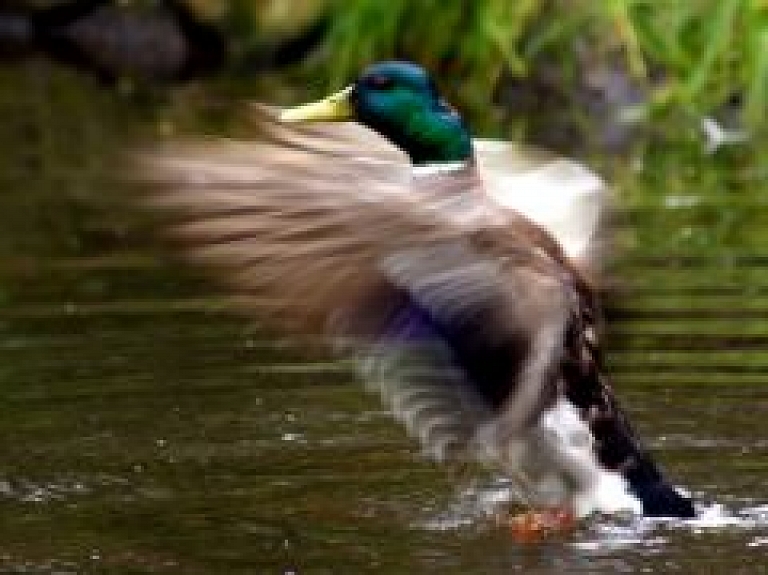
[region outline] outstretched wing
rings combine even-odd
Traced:
[[[173,236],[183,241],[186,254],[195,261],[214,267],[230,287],[259,297],[275,315],[300,321],[303,330],[323,331],[341,309],[359,306],[382,286],[381,262],[388,256],[410,245],[438,244],[460,238],[465,230],[451,222],[445,211],[435,210],[429,198],[409,195],[408,175],[396,162],[371,162],[367,156],[338,154],[333,147],[318,147],[310,135],[287,131],[289,138],[302,138],[300,147],[290,140],[251,142],[224,140],[176,142],[142,153],[141,161],[145,176],[151,183],[150,204],[174,217]]]
[[[690,505],[665,483],[655,465],[642,448],[599,371],[594,331],[596,311],[589,287],[553,236],[517,210],[506,208],[486,192],[491,172],[468,170],[414,179],[402,155],[352,126],[291,129],[264,120],[265,139],[254,142],[223,140],[172,142],[140,154],[140,167],[150,189],[149,203],[171,214],[173,233],[190,259],[208,266],[248,305],[303,334],[330,333],[334,344],[341,338],[359,362],[369,386],[379,390],[396,415],[434,458],[462,455],[473,448],[490,449],[488,455],[503,461],[513,439],[524,435],[558,396],[567,398],[590,426],[599,465],[620,472],[640,497],[647,513],[691,514]],[[578,483],[581,472],[551,455],[549,463]],[[506,459],[506,470],[515,473],[515,462]]]
[[[511,209],[542,228],[555,239],[570,260],[577,263],[583,271],[591,272],[598,271],[605,246],[605,217],[610,199],[606,184],[597,174],[581,163],[548,151],[503,140],[475,138],[473,142],[477,173],[483,184],[482,188],[489,200],[501,207]],[[340,157],[363,159],[368,164],[377,166],[390,175],[397,173],[399,178],[409,170],[407,157],[382,138],[356,123],[334,124],[319,124],[302,128],[300,132],[291,132],[263,119],[275,113],[269,108],[259,105],[253,107],[253,117],[260,126],[290,144],[300,146],[310,144],[314,149],[321,148]]]
[[[332,138],[322,129],[298,131],[267,123],[269,138],[256,142],[221,140],[175,142],[141,153],[141,165],[150,188],[149,202],[173,215],[173,233],[191,260],[214,268],[217,277],[261,312],[304,333],[326,333],[352,339],[356,352],[378,361],[369,373],[394,410],[437,457],[445,453],[446,436],[465,447],[482,421],[502,413],[510,434],[531,422],[543,403],[553,396],[562,338],[568,318],[576,308],[578,274],[569,269],[561,250],[548,234],[517,213],[488,200],[473,169],[416,180],[398,154],[387,147],[364,149],[354,130]],[[436,418],[450,431],[433,440]],[[417,370],[410,369],[416,356],[423,365]]]

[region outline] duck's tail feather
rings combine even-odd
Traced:
[[[690,498],[682,494],[670,484],[653,458],[643,445],[624,411],[618,403],[610,386],[602,374],[602,368],[595,344],[584,334],[591,333],[591,329],[576,321],[567,337],[567,352],[563,372],[567,399],[577,407],[588,424],[595,441],[597,460],[606,470],[619,472],[625,479],[631,492],[642,503],[643,515],[688,518],[695,516],[695,509]]]
[[[652,517],[667,517],[689,519],[696,517],[696,512],[690,497],[682,494],[674,487],[665,481],[654,483],[635,485],[633,491],[642,503],[644,515]]]

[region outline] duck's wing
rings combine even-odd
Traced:
[[[482,189],[492,201],[506,208],[514,210],[543,229],[554,238],[570,261],[590,276],[599,275],[608,242],[606,230],[606,215],[610,208],[610,193],[603,179],[588,167],[572,159],[544,150],[508,141],[474,138],[473,145],[475,151],[476,171],[483,184]],[[407,157],[382,138],[356,123],[340,124],[319,124],[303,128],[292,136],[285,130],[278,130],[286,140],[299,145],[306,144],[311,137],[313,144],[340,155],[351,154],[404,176],[409,170]],[[261,122],[265,113],[270,114],[275,111],[263,106],[254,107],[256,121],[269,130],[269,124]]]
[[[302,334],[326,334],[335,345],[340,339],[358,360],[370,386],[377,388],[399,418],[434,458],[482,453],[514,473],[519,462],[511,455],[513,443],[533,430],[558,399],[566,396],[597,441],[585,449],[600,468],[620,471],[630,482],[659,484],[660,475],[639,444],[599,370],[595,338],[595,311],[589,288],[548,233],[515,211],[505,210],[482,193],[472,171],[440,175],[438,179],[412,180],[410,170],[391,150],[363,149],[357,137],[330,139],[325,129],[297,131],[271,124],[267,139],[255,143],[223,140],[171,142],[140,154],[140,168],[150,190],[148,203],[171,214],[173,234],[190,260],[210,267],[246,307]],[[577,483],[581,472],[564,458],[552,454],[546,461]],[[552,452],[566,451],[567,437]]]
[[[427,204],[408,196],[408,175],[397,160],[371,159],[364,149],[351,146],[341,138],[328,140],[321,131],[286,129],[278,125],[261,141],[210,139],[175,140],[142,152],[138,157],[142,180],[149,185],[147,201],[155,211],[169,216],[170,235],[182,243],[183,251],[191,260],[213,267],[226,284],[280,321],[296,321],[300,330],[322,333],[340,308],[353,307],[378,289],[382,276],[378,267],[383,258],[403,247],[416,236],[421,243],[438,243],[458,233],[428,213]]]
[[[520,213],[548,231],[558,242],[570,260],[592,275],[599,272],[606,242],[605,229],[605,217],[610,195],[604,182],[595,172],[574,160],[545,151],[529,147],[523,147],[513,142],[475,138],[474,143],[479,172],[484,180],[486,190],[495,201]]]
[[[409,374],[401,385],[378,387],[417,435],[428,436],[435,420],[417,423],[414,409],[424,415],[429,404],[462,424],[458,441],[464,447],[482,420],[503,414],[510,435],[532,422],[543,405],[553,398],[567,322],[578,306],[574,275],[561,263],[562,255],[547,234],[517,214],[499,208],[478,191],[476,176],[470,171],[427,180],[412,181],[410,168],[395,157],[359,148],[357,140],[351,150],[341,137],[327,143],[327,134],[273,127],[269,138],[258,143],[223,140],[173,142],[139,154],[143,179],[150,184],[149,204],[173,216],[172,232],[189,259],[209,267],[249,307],[305,334],[329,333],[354,340],[354,348],[378,359],[396,349],[419,349],[418,360],[432,365],[433,369],[406,370],[401,362],[385,376]]]

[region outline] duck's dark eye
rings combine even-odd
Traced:
[[[391,77],[383,75],[371,75],[366,78],[364,82],[368,87],[373,89],[380,90],[388,90],[394,86],[394,81]]]

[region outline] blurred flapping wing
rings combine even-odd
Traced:
[[[502,232],[511,219],[523,219],[498,207],[483,196],[473,170],[414,179],[402,155],[362,129],[352,125],[316,126],[299,130],[264,121],[266,139],[248,142],[222,139],[175,141],[141,153],[140,160],[145,179],[151,183],[151,207],[163,209],[174,217],[173,236],[183,242],[184,251],[193,260],[218,269],[217,275],[239,294],[257,296],[275,315],[301,321],[305,329],[322,330],[339,310],[365,302],[391,280],[384,265],[400,252],[437,246],[461,243],[472,252],[502,250],[545,263],[527,237],[517,237],[520,225]],[[530,226],[529,234],[547,237],[536,226]]]
[[[265,121],[266,139],[254,142],[223,140],[175,142],[141,153],[141,168],[150,184],[152,208],[167,210],[174,218],[173,233],[190,259],[213,268],[220,280],[277,321],[304,334],[329,333],[357,340],[356,353],[366,346],[373,362],[370,377],[397,414],[435,457],[443,458],[449,445],[465,449],[487,417],[504,413],[499,428],[507,437],[516,434],[554,396],[567,324],[579,315],[589,291],[551,236],[519,213],[500,206],[484,193],[474,167],[416,178],[402,156],[356,126],[289,128]],[[404,342],[429,351],[417,355],[433,367],[408,370],[413,361],[392,361]]]

